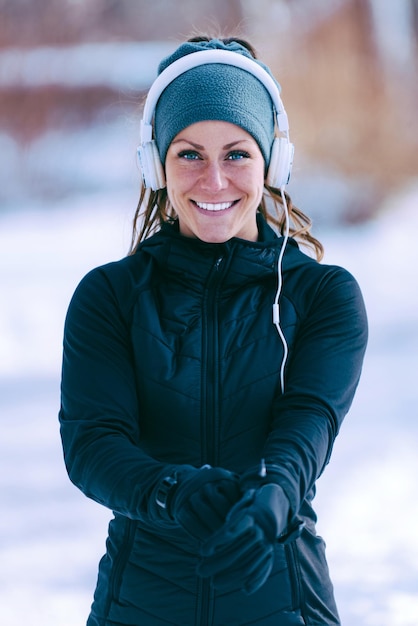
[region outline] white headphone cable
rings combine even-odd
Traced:
[[[279,254],[277,263],[278,279],[278,284],[273,307],[273,322],[281,339],[283,347],[283,357],[280,370],[280,382],[282,394],[285,390],[284,372],[288,354],[288,345],[280,324],[280,307],[279,302],[283,285],[283,279],[282,270],[283,258],[289,237],[289,213],[286,199],[284,191],[284,185],[280,189],[280,190],[285,216],[285,229],[283,243]]]

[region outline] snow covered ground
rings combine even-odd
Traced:
[[[57,421],[62,328],[68,301],[79,279],[92,267],[123,256],[127,250],[131,217],[136,203],[136,185],[127,185],[60,199],[53,207],[41,207],[26,198],[19,209],[0,214],[0,484],[2,513],[0,517],[0,622],[6,626],[81,626],[85,623],[94,587],[98,560],[103,552],[109,512],[84,497],[69,482],[63,465]],[[418,401],[418,291],[417,286],[418,248],[415,240],[418,227],[417,188],[384,208],[379,219],[364,226],[343,229],[327,226],[316,231],[328,249],[325,261],[344,265],[354,273],[362,287],[370,317],[370,344],[357,397],[337,441],[332,461],[318,484],[317,509],[319,516],[318,530],[327,540],[329,561],[344,626],[418,626],[418,501],[416,483],[418,472],[418,423],[416,416]]]
[[[329,561],[334,580],[344,626],[416,626],[418,622],[418,501],[416,483],[418,472],[417,444],[418,440],[416,373],[418,369],[418,284],[417,272],[418,252],[414,236],[417,214],[418,188],[387,205],[380,219],[362,228],[330,233],[323,237],[328,253],[325,259],[338,262],[352,271],[361,283],[369,314],[370,341],[362,379],[351,411],[336,442],[333,459],[318,484],[317,510],[319,515],[319,530],[327,540]]]

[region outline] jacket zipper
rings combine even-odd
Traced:
[[[298,607],[300,607],[302,601],[300,580],[301,580],[296,550],[297,550],[295,541],[292,541],[284,546],[287,563],[290,579],[292,602],[292,609],[294,610]]]
[[[216,467],[219,463],[219,356],[218,333],[218,294],[223,272],[223,257],[219,256],[215,262],[208,280],[204,294],[202,316],[202,376],[201,387],[202,391],[201,406],[201,427],[202,439],[201,448],[202,462]],[[213,593],[208,580],[204,579],[199,582],[199,601],[196,626],[211,626],[213,619]]]
[[[198,585],[198,600],[196,616],[197,616],[196,622],[196,626],[208,626],[212,624],[213,620],[213,592],[208,581],[205,579],[200,579]]]
[[[111,606],[114,601],[119,601],[119,597],[122,578],[125,567],[132,549],[136,530],[136,523],[132,520],[126,519],[122,542],[116,555],[114,563],[110,576],[110,582],[109,587],[111,591],[108,596],[105,612],[106,617],[108,617]]]
[[[202,320],[202,396],[201,403],[202,461],[215,467],[219,462],[219,356],[218,333],[218,292],[222,277],[223,257],[219,257],[215,262],[206,286],[203,304]]]

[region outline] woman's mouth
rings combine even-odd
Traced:
[[[232,205],[236,203],[236,201],[217,203],[198,202],[194,201],[195,205],[202,210],[214,212],[223,211],[229,209]]]

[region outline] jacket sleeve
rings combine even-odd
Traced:
[[[368,335],[367,319],[363,298],[357,283],[350,273],[341,268],[330,267],[316,284],[315,288],[305,300],[294,342],[290,348],[285,380],[285,393],[277,396],[273,406],[272,427],[263,452],[268,469],[267,479],[279,483],[288,497],[293,514],[297,514],[303,501],[310,491],[329,460],[334,442],[344,417],[350,408],[360,376]]]
[[[174,468],[145,455],[139,446],[140,434],[138,413],[140,402],[137,397],[129,325],[104,270],[99,268],[86,276],[76,290],[69,307],[65,323],[61,389],[60,428],[66,466],[71,481],[89,497],[115,511],[133,519],[139,519],[147,514],[149,496],[159,480]]]

